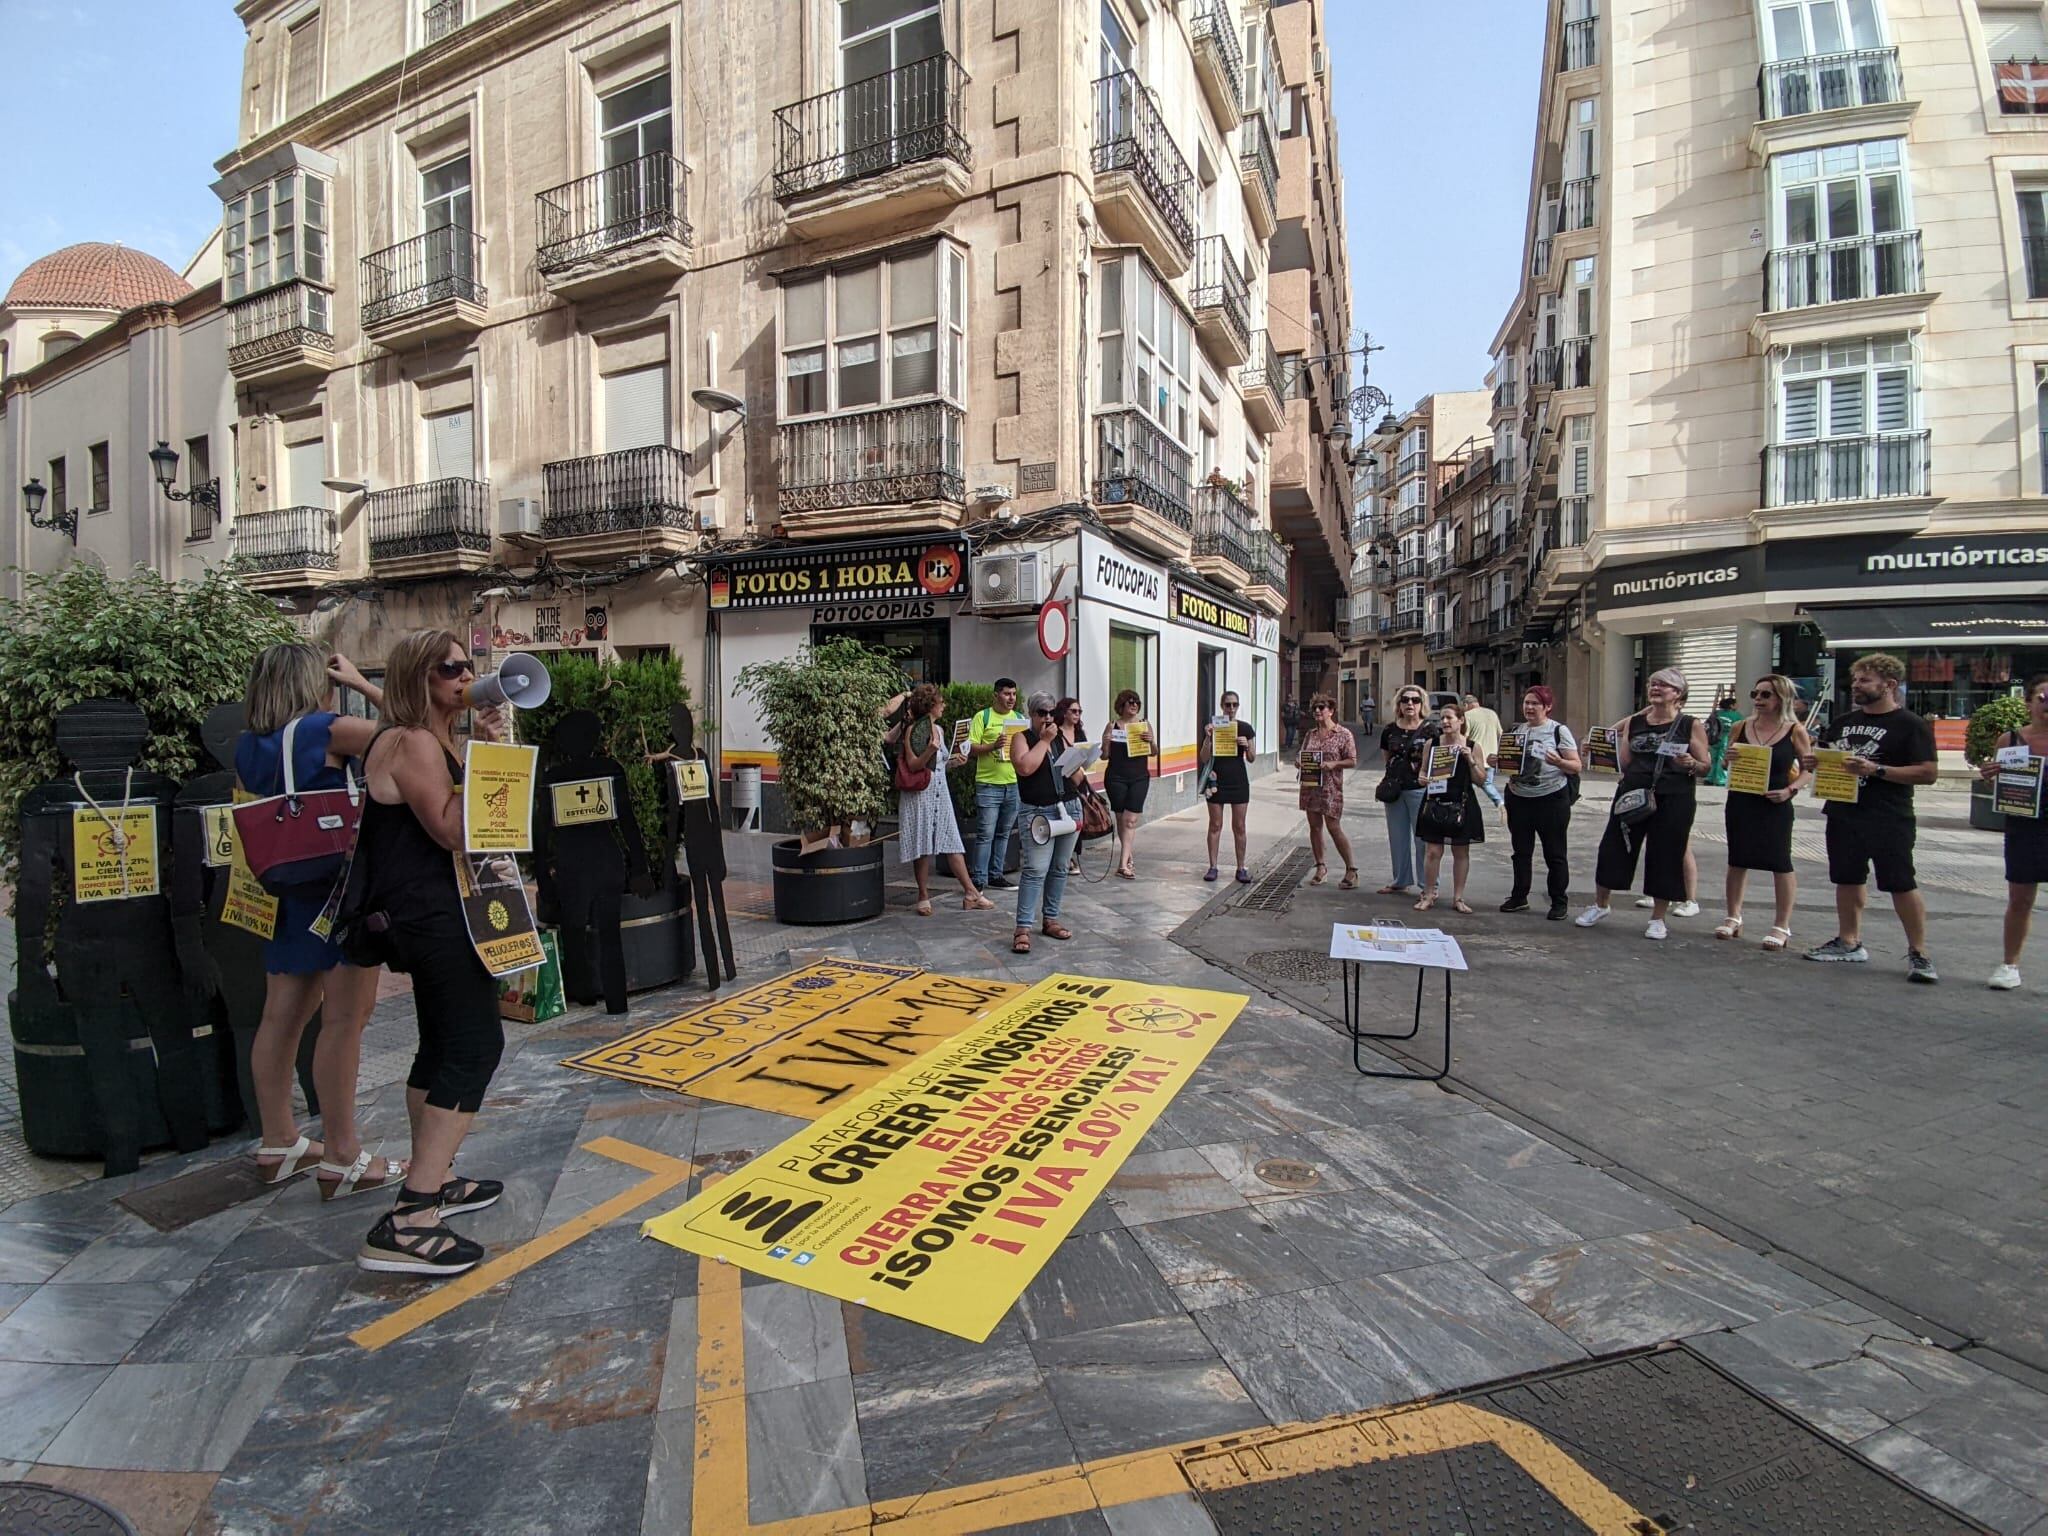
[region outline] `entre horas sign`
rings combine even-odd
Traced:
[[[839,546],[810,549],[785,549],[719,563],[709,571],[709,607],[733,610],[779,606],[963,597],[967,592],[967,561],[965,545],[950,539],[922,546]]]

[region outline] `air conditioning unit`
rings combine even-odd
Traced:
[[[1022,551],[1015,553],[980,555],[974,559],[974,604],[979,613],[1036,610],[1045,600],[1045,580],[1041,552]]]
[[[502,537],[511,538],[514,534],[537,538],[541,532],[542,510],[540,501],[536,498],[501,498],[498,510],[498,523]]]

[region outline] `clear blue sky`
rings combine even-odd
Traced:
[[[1542,6],[1493,0],[1478,26],[1468,5],[1403,5],[1387,0],[1331,0],[1327,7],[1351,241],[1354,324],[1388,349],[1374,356],[1371,378],[1404,409],[1429,391],[1479,387],[1487,365],[1486,348],[1513,291],[1519,261],[1542,31]],[[64,244],[107,239],[143,248],[181,269],[220,219],[211,164],[233,146],[244,36],[229,0],[0,0],[0,56],[16,64],[0,100],[0,139],[11,151],[0,181],[0,293],[27,262]]]

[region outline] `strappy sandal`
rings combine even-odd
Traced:
[[[1348,866],[1344,875],[1337,886],[1340,891],[1355,891],[1358,887],[1357,870]]]
[[[1047,936],[1060,941],[1070,940],[1073,936],[1071,931],[1054,919],[1046,919],[1042,925],[1041,931]]]
[[[1461,897],[1454,897],[1452,905],[1454,911],[1463,915],[1473,915],[1474,909]]]
[[[1314,871],[1308,883],[1312,886],[1319,886],[1324,883],[1326,876],[1326,865],[1318,861],[1314,866]]]
[[[316,1172],[321,1200],[328,1201],[402,1184],[408,1168],[407,1162],[377,1156],[364,1149],[350,1165],[342,1165],[322,1159]],[[368,1177],[372,1162],[383,1162],[384,1172],[375,1178]]]
[[[1761,943],[1762,948],[1769,951],[1780,951],[1787,947],[1792,936],[1791,929],[1782,926],[1773,925]]]
[[[459,1176],[452,1176],[439,1192],[441,1213],[445,1216],[463,1214],[485,1209],[497,1203],[503,1194],[504,1186],[501,1181],[486,1179],[471,1179]]]
[[[919,899],[915,905],[916,914],[922,917],[929,917],[933,915],[932,902],[928,899]]]
[[[325,1151],[315,1152],[312,1139],[302,1134],[288,1147],[258,1146],[255,1150],[259,1176],[266,1185],[277,1186],[287,1183],[313,1168]],[[261,1161],[266,1158],[280,1159],[274,1168],[265,1168]]]
[[[964,910],[993,910],[996,904],[985,896],[978,892],[970,896],[963,897],[962,906]]]
[[[1439,899],[1436,891],[1425,892],[1413,905],[1413,910],[1420,911],[1428,911],[1433,909]]]
[[[1723,940],[1731,940],[1740,937],[1744,921],[1740,915],[1729,915],[1714,930],[1715,938]]]
[[[1128,880],[1133,880],[1136,878],[1134,870],[1126,867],[1117,869],[1115,873],[1118,877]]]
[[[359,1248],[356,1263],[364,1271],[442,1278],[466,1273],[484,1258],[483,1246],[456,1233],[439,1220],[434,1225],[401,1227],[396,1218],[440,1210],[441,1191],[422,1194],[402,1187],[392,1209],[374,1225]]]
[[[1408,887],[1394,884],[1389,884],[1378,888],[1376,893],[1382,895],[1401,895],[1407,893]]]
[[[1030,954],[1032,949],[1030,932],[1026,929],[1018,928],[1013,935],[1012,952],[1018,954]]]

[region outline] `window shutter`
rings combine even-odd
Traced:
[[[288,29],[287,93],[286,118],[295,118],[315,105],[319,99],[321,35],[321,16],[316,13]]]
[[[616,452],[631,448],[666,445],[667,438],[667,371],[665,363],[606,376],[604,383],[606,452]]]
[[[1829,380],[1827,435],[1833,437],[1861,436],[1868,431],[1865,398],[1865,380],[1860,376]]]
[[[475,480],[473,413],[469,407],[426,417],[428,480],[456,479]]]
[[[1989,58],[1995,62],[2048,59],[2048,30],[2044,25],[2040,7],[2035,5],[2019,9],[1982,9],[1981,17]]]
[[[319,440],[291,445],[287,450],[287,489],[291,505],[324,507],[328,505],[327,491],[320,483],[325,474],[324,443]]]
[[[1788,442],[1810,440],[1818,436],[1818,381],[1805,380],[1785,384],[1783,395],[1782,439]]]
[[[1881,432],[1907,431],[1911,426],[1910,373],[1906,370],[1889,370],[1878,373],[1876,380],[1876,429]]]

